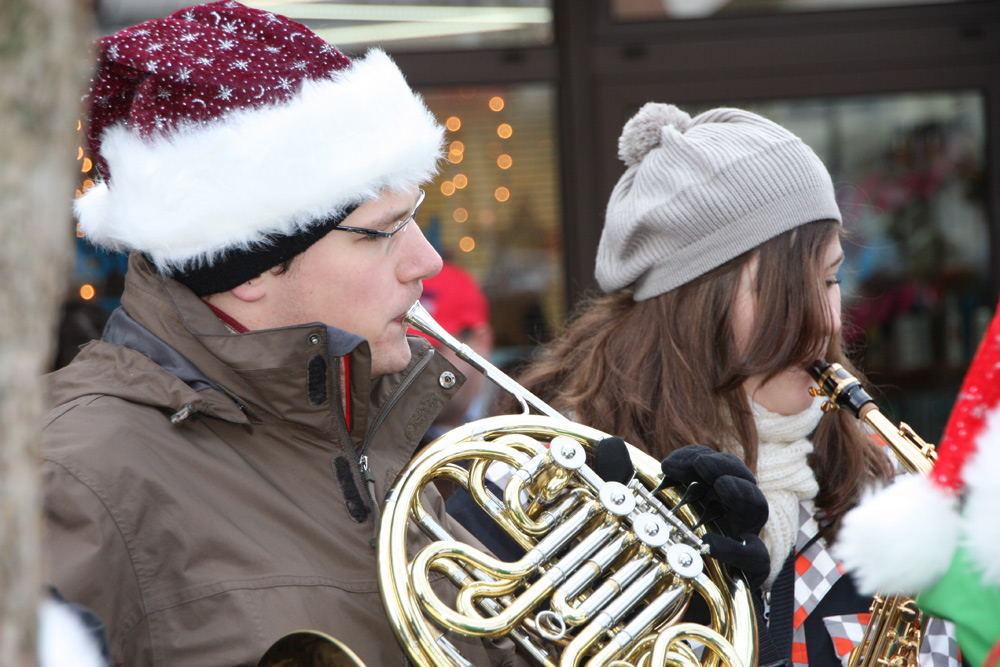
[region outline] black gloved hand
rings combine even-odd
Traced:
[[[717,531],[709,531],[703,539],[710,548],[710,556],[744,572],[752,588],[760,587],[770,571],[770,557],[758,534],[768,518],[768,504],[753,475],[739,457],[728,453],[721,453],[702,445],[690,445],[673,452],[660,463],[664,475],[661,487],[680,485],[687,487],[682,503],[701,500],[704,507],[701,523],[713,522]]]

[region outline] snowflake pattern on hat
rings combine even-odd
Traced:
[[[101,66],[90,93],[93,104],[90,119],[91,148],[102,176],[109,179],[108,167],[101,158],[100,139],[107,127],[125,120],[143,137],[176,129],[181,124],[210,122],[231,111],[287,102],[306,80],[328,78],[352,64],[349,58],[298,22],[228,0],[182,10],[165,19],[151,21],[98,40]]]

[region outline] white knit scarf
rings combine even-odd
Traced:
[[[787,416],[774,413],[750,401],[758,433],[758,454],[757,475],[758,485],[769,503],[769,518],[761,533],[761,537],[771,557],[771,570],[763,588],[769,590],[780,571],[795,542],[799,526],[799,506],[801,501],[813,499],[819,491],[813,470],[807,464],[807,457],[813,450],[813,443],[808,439],[822,417],[821,405],[826,399],[818,396],[810,408],[796,415]]]

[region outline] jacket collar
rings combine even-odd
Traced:
[[[122,301],[124,312],[117,316],[105,339],[134,348],[193,389],[212,387],[237,405],[250,423],[290,422],[331,437],[340,432],[344,413],[349,420],[351,437],[356,447],[362,448],[369,422],[377,417],[369,412],[373,400],[377,411],[415,371],[426,366],[425,356],[434,354],[429,343],[421,337],[411,337],[411,362],[403,372],[380,377],[374,383],[370,377],[371,358],[368,342],[357,335],[319,323],[234,334],[197,295],[176,281],[158,274],[141,254],[132,253]]]

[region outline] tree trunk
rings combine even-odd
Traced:
[[[89,69],[93,11],[80,0],[0,0],[0,199],[0,666],[35,665],[37,602],[45,579],[40,536],[40,508],[36,462],[43,407],[40,376],[49,369],[53,353],[58,312],[69,276],[73,230],[71,205],[79,174],[77,161],[79,102]]]

